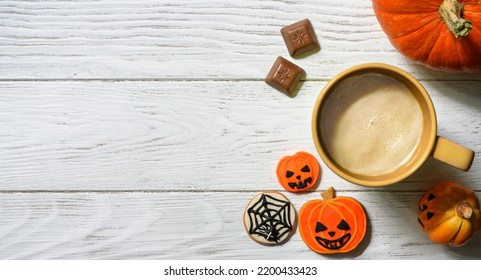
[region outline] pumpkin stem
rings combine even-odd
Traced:
[[[441,17],[447,26],[449,30],[453,33],[456,38],[461,37],[467,36],[473,27],[472,23],[462,18],[464,9],[464,5],[460,3],[456,0],[444,0],[439,9],[439,12]]]
[[[328,189],[321,193],[321,196],[325,199],[323,200],[327,200],[335,198],[335,191],[333,187],[332,186],[328,188]]]
[[[469,203],[465,201],[464,201],[457,204],[456,209],[457,214],[461,217],[465,219],[470,219],[473,213],[473,209]]]

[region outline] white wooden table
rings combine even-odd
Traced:
[[[324,165],[315,150],[310,131],[312,109],[319,92],[330,78],[347,67],[366,62],[382,62],[397,66],[413,74],[429,90],[438,114],[439,134],[480,153],[481,95],[479,74],[451,74],[429,70],[406,59],[391,46],[376,20],[369,0],[241,1],[187,0],[23,1],[1,0],[0,5],[0,259],[396,259],[481,259],[481,234],[476,235],[466,246],[455,249],[431,243],[417,224],[418,202],[425,190],[442,180],[455,180],[481,193],[481,164],[477,158],[467,174],[430,159],[416,174],[403,182],[384,188],[368,188],[351,184],[339,178]],[[351,254],[329,257],[313,253],[303,242],[297,232],[284,246],[268,247],[257,244],[247,236],[241,221],[246,203],[259,191],[282,190],[274,174],[279,158],[300,150],[311,152],[319,159],[323,172],[319,189],[306,194],[285,193],[298,210],[306,201],[319,197],[320,191],[332,185],[340,195],[351,196],[362,202],[370,219],[367,236],[359,249]],[[280,33],[280,28],[305,18],[310,18],[321,45],[321,51],[301,59],[290,59]],[[307,70],[306,80],[296,97],[289,98],[265,84],[264,78],[277,56],[283,56]]]

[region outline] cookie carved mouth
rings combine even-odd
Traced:
[[[323,247],[330,250],[336,250],[341,248],[349,241],[351,237],[351,233],[347,233],[338,239],[334,240],[330,240],[316,236],[315,238],[318,243],[319,244]]]
[[[307,187],[312,183],[312,179],[313,178],[309,177],[304,180],[305,181],[300,181],[297,183],[293,182],[289,182],[288,185],[293,189],[302,189]]]

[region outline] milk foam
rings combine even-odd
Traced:
[[[347,78],[335,88],[323,108],[321,119],[321,133],[329,154],[339,165],[354,173],[371,176],[389,173],[406,161],[416,148],[422,133],[423,123],[422,111],[415,98],[406,86],[393,78],[373,73],[368,73]]]

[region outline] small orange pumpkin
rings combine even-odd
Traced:
[[[453,71],[459,71],[472,72],[481,70],[481,3],[477,0],[398,0],[394,1],[382,0],[373,0],[373,8],[380,25],[394,47],[401,53],[413,60],[432,68]]]
[[[276,173],[279,183],[287,190],[291,192],[299,192],[308,190],[316,184],[320,174],[320,167],[318,162],[314,156],[306,152],[300,151],[293,155],[283,157],[279,162],[277,166]]]
[[[318,253],[323,254],[345,253],[351,251],[356,248],[363,239],[366,233],[367,221],[365,212],[361,204],[356,200],[350,197],[339,197],[335,198],[334,189],[331,187],[321,194],[324,200],[311,200],[304,204],[300,209],[298,221],[300,234],[303,240],[310,249]]]
[[[424,231],[426,231],[429,237],[434,243],[447,244],[454,246],[460,246],[468,242],[474,233],[481,229],[481,217],[479,200],[474,192],[458,183],[446,181],[439,183],[431,189],[425,192],[419,203],[420,212],[418,216],[418,221]]]

